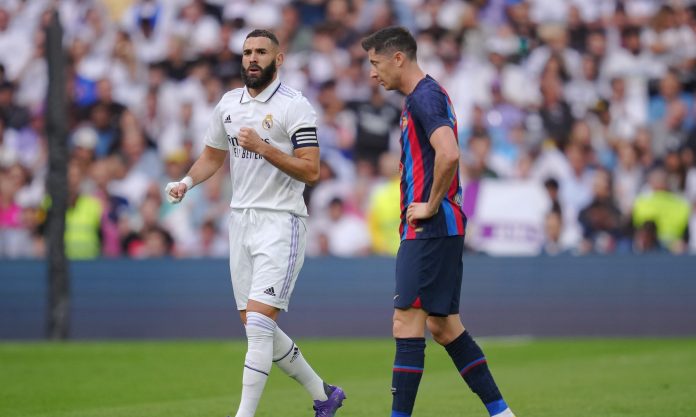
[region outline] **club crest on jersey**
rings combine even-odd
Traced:
[[[401,119],[401,129],[403,132],[406,128],[408,124],[408,119],[406,115],[404,114]]]
[[[271,114],[267,114],[262,122],[262,127],[267,130],[270,130],[273,126],[273,118]]]

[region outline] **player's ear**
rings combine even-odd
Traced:
[[[275,61],[276,59],[276,65],[278,68],[281,67],[284,61],[284,54],[281,52],[279,52],[276,56]]]
[[[393,59],[397,67],[402,67],[404,64],[405,60],[405,56],[402,51],[399,51],[395,52],[392,59]]]

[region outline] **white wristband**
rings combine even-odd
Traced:
[[[194,186],[192,177],[188,175],[181,180],[180,179],[180,183],[184,183],[187,187],[187,191],[193,188],[193,186]]]

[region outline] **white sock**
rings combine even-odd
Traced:
[[[247,312],[246,334],[248,341],[248,348],[245,359],[243,374],[243,385],[240,404],[236,417],[253,417],[257,407],[270,371],[272,366],[274,333],[276,328],[276,323],[270,318],[255,312]]]
[[[311,396],[313,400],[324,401],[328,399],[324,389],[324,384],[322,380],[306,361],[299,349],[289,337],[277,326],[275,330],[273,349],[273,362],[288,375],[300,383],[308,392]]]

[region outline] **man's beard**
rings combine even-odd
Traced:
[[[258,65],[252,64],[246,69],[242,68],[241,75],[243,81],[247,88],[258,89],[262,89],[270,84],[275,74],[277,69],[275,62],[276,61],[272,61],[267,67],[263,68]],[[258,76],[251,76],[246,72],[251,68],[260,69],[261,71]]]

